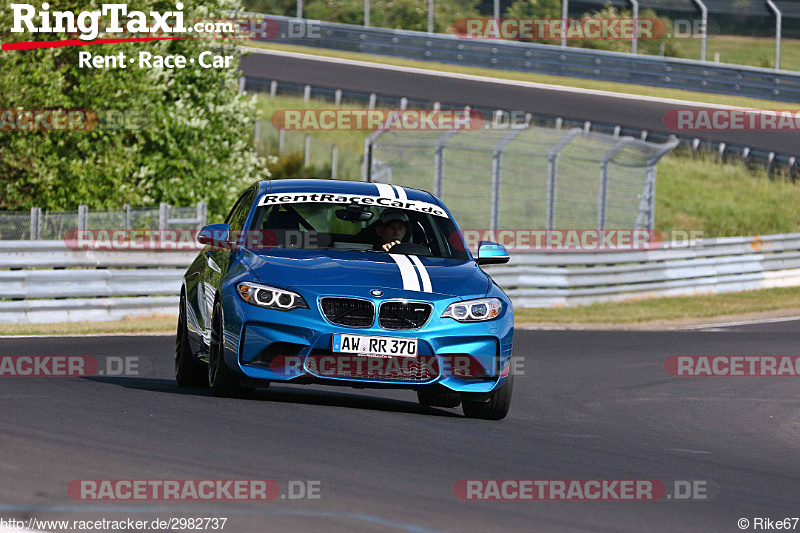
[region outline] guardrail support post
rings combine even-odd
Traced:
[[[376,105],[377,96],[375,93],[371,93],[369,97],[369,108],[370,110],[374,110]]]
[[[434,33],[434,0],[428,0],[428,18],[427,29],[428,33]]]
[[[550,230],[555,228],[555,212],[557,173],[557,160],[559,153],[573,138],[581,133],[581,129],[577,128],[573,128],[566,133],[559,141],[550,148],[548,159],[548,176],[546,218],[546,229]]]
[[[370,0],[364,0],[364,27],[369,27],[370,25]]]
[[[341,104],[342,94],[342,90],[338,88],[335,92],[334,102],[336,108],[339,108]]]
[[[309,102],[311,94],[311,85],[305,85],[304,88],[304,102]]]
[[[277,81],[271,81],[270,86],[270,97],[273,98],[277,95],[278,83]]]
[[[302,19],[303,17],[303,0],[297,0],[296,17],[298,19]]]

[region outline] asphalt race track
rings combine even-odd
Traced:
[[[314,386],[278,386],[259,392],[251,400],[215,399],[203,390],[180,390],[172,379],[173,336],[1,339],[0,355],[138,356],[139,377],[3,378],[0,382],[0,472],[0,518],[141,519],[180,517],[228,517],[225,531],[506,531],[736,531],[739,518],[782,518],[800,516],[800,398],[797,378],[679,378],[667,376],[662,364],[670,355],[797,355],[797,321],[700,331],[636,332],[518,331],[514,352],[525,360],[516,381],[511,413],[501,423],[463,419],[460,410],[420,408],[413,392],[360,390]],[[69,482],[78,479],[274,479],[285,490],[290,480],[319,480],[321,499],[256,502],[89,502],[72,500],[65,491]],[[464,502],[454,497],[453,484],[462,479],[658,479],[671,488],[674,480],[704,481],[709,497],[703,501],[488,501]]]
[[[439,74],[412,74],[387,68],[360,66],[302,55],[283,55],[274,52],[252,54],[241,59],[241,68],[246,76],[261,79],[380,94],[417,99],[517,111],[610,124],[669,134],[673,133],[664,124],[665,113],[671,109],[688,109],[686,104],[646,100],[627,95],[623,98],[605,95],[563,90],[457,78]],[[800,131],[697,131],[685,134],[697,138],[724,142],[789,155],[800,156]],[[776,102],[768,109],[788,109],[797,107]]]

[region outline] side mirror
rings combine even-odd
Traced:
[[[510,258],[507,250],[503,245],[488,241],[480,241],[478,246],[477,259],[477,265],[504,264],[508,262]]]
[[[230,225],[223,223],[205,225],[197,235],[197,240],[200,244],[223,248],[230,248],[229,242],[230,238]]]

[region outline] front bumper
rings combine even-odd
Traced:
[[[450,298],[435,301],[431,317],[422,328],[413,330],[386,330],[376,324],[368,328],[352,328],[332,324],[320,313],[316,301],[304,296],[312,309],[301,309],[285,312],[256,307],[235,298],[226,298],[226,363],[248,381],[260,381],[306,383],[312,382],[360,387],[417,389],[436,384],[457,392],[484,393],[493,391],[504,383],[509,371],[513,333],[513,313],[508,305],[498,318],[487,322],[461,323],[449,318],[439,318],[448,305],[458,299]],[[418,353],[416,358],[377,358],[331,352],[333,333],[418,338]],[[234,316],[239,320],[232,321],[227,318]]]

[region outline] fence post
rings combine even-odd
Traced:
[[[310,134],[305,134],[304,139],[304,167],[310,167]]]
[[[434,33],[434,0],[428,0],[428,14],[427,29],[428,33]]]
[[[775,55],[775,70],[780,69],[780,58],[782,23],[782,14],[781,12],[772,0],[766,0],[767,4],[774,13],[776,17],[776,32]]]
[[[611,160],[628,144],[633,141],[633,137],[621,137],[619,141],[603,155],[600,166],[600,178],[598,202],[597,229],[604,230],[606,221],[607,207],[608,166]]]
[[[197,203],[197,213],[198,225],[197,229],[201,229],[202,227],[206,225],[207,217],[207,206],[206,202],[201,201]]]
[[[631,54],[637,54],[638,32],[639,30],[638,26],[639,4],[638,0],[630,0],[633,6],[633,24],[634,30],[633,34],[632,43]]]
[[[245,91],[246,81],[246,77],[242,75],[239,79],[239,89],[240,93],[244,93]]]
[[[375,93],[371,93],[369,97],[369,108],[370,110],[374,110],[376,106],[377,95]]]
[[[304,102],[309,102],[311,94],[311,85],[305,85],[304,88]]]
[[[271,81],[270,86],[270,97],[273,98],[277,95],[278,83],[277,81]]]
[[[161,202],[159,208],[159,231],[162,232],[168,229],[169,211],[169,204]]]
[[[131,230],[131,208],[130,204],[125,203],[123,207],[124,225],[124,229],[127,231]]]
[[[547,196],[546,219],[546,230],[554,229],[556,192],[557,174],[557,159],[560,152],[573,138],[581,133],[581,129],[577,128],[573,128],[566,133],[563,137],[550,148],[548,159],[548,175]]]
[[[707,30],[708,12],[706,7],[704,3],[700,0],[693,0],[698,6],[701,10],[701,42],[700,61],[706,61]]]
[[[562,21],[568,19],[568,0],[562,0]],[[567,45],[566,37],[567,33],[566,28],[564,26],[561,39],[561,47],[566,47]],[[566,25],[566,21],[564,24]]]
[[[434,156],[434,179],[433,188],[435,196],[440,197],[443,191],[443,177],[444,155],[444,148],[449,139],[458,133],[458,130],[449,130],[442,134],[436,141]]]
[[[502,152],[513,139],[526,128],[523,127],[517,128],[512,127],[503,137],[496,142],[493,149],[492,167],[491,204],[490,218],[491,222],[491,229],[495,230],[499,229],[500,198],[500,189],[502,177]]]
[[[403,96],[400,100],[400,109],[402,110],[406,110],[408,105],[408,98],[404,97]]]
[[[342,90],[340,89],[336,89],[335,94],[335,108],[339,108],[341,104],[342,94]]]
[[[285,130],[280,128],[279,133],[279,149],[278,147],[279,156],[283,156],[284,152],[285,140]]]
[[[364,182],[372,182],[372,170],[373,148],[374,144],[377,140],[384,132],[386,130],[379,129],[374,131],[365,139],[364,152],[364,156],[362,162],[362,178]]]
[[[88,206],[84,205],[79,205],[78,210],[78,231],[85,231],[88,227]]]
[[[370,24],[370,0],[364,0],[364,26],[369,28]]]
[[[333,144],[332,147],[331,171],[331,179],[337,179],[338,154],[338,146],[335,144]]]
[[[31,220],[30,240],[39,240],[41,237],[41,208],[33,207],[31,209],[30,222]]]

